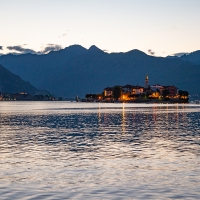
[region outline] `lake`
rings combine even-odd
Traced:
[[[200,199],[200,106],[189,104],[151,104],[95,103],[80,103],[64,102],[0,102],[0,199],[183,199]]]

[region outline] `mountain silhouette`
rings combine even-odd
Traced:
[[[39,92],[39,90],[37,89],[28,82],[27,82],[23,80],[17,75],[15,75],[9,71],[1,65],[0,66],[0,92],[10,93],[27,92],[33,94],[33,95]]]
[[[105,52],[103,51],[94,45],[93,45],[88,49],[88,53],[95,54],[102,54]]]
[[[72,45],[62,50],[54,52],[51,52],[45,55],[34,55],[30,54],[18,55],[5,55],[0,57],[0,63],[12,72],[21,76],[23,79],[28,81],[36,87],[40,89],[45,89],[58,96],[71,97],[78,95],[84,97],[86,93],[101,93],[105,87],[109,86],[131,84],[144,86],[144,78],[147,73],[149,76],[149,81],[150,85],[156,84],[167,85],[175,85],[181,90],[186,90],[191,94],[199,94],[200,88],[199,84],[200,64],[196,61],[199,59],[198,55],[195,55],[198,59],[187,59],[175,57],[171,58],[167,58],[150,56],[136,49],[123,53],[107,53],[93,45],[88,50],[79,45]]]

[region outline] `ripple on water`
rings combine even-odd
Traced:
[[[32,103],[22,102],[9,110],[9,106],[0,109],[0,191],[1,199],[44,199],[89,198],[110,199],[129,198],[142,199],[191,198],[196,199],[200,198],[199,186],[200,182],[199,170],[200,142],[200,107],[178,106],[149,106],[144,105],[139,107],[120,104],[63,104],[63,102],[54,104],[50,103]],[[31,110],[27,109],[31,104]]]

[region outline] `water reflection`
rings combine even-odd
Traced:
[[[10,198],[14,196],[21,199],[30,197],[41,198],[105,198],[112,199],[125,197],[129,198],[136,197],[136,199],[183,198],[199,198],[200,194],[198,187],[200,180],[199,171],[200,157],[200,111],[199,107],[193,107],[176,105],[162,106],[157,105],[145,106],[127,106],[127,104],[117,104],[113,105],[103,104],[75,104],[63,105],[62,103],[56,105],[48,104],[32,106],[32,111],[27,110],[25,101],[25,108],[18,104],[16,109],[2,108],[0,112],[0,179],[1,197]]]
[[[83,149],[89,146],[94,146],[103,145],[103,143],[100,144],[95,140],[96,138],[101,141],[105,139],[114,142],[123,143],[121,142],[129,143],[134,142],[135,138],[140,142],[144,142],[148,143],[148,140],[152,140],[154,138],[161,138],[164,140],[183,142],[190,141],[190,145],[195,145],[199,135],[199,112],[192,113],[188,112],[178,112],[178,108],[176,107],[174,112],[170,112],[168,107],[164,108],[164,113],[161,108],[156,107],[148,108],[144,111],[127,109],[122,105],[122,108],[111,112],[107,112],[99,107],[96,113],[94,111],[90,113],[86,112],[82,109],[74,113],[67,112],[62,114],[50,114],[45,115],[37,114],[11,115],[3,114],[1,117],[1,142],[5,142],[6,146],[8,146],[7,141],[9,141],[12,147],[16,148],[21,144],[33,143],[37,145],[50,145],[67,144],[72,143],[69,148],[73,146]],[[196,155],[200,152],[196,151]],[[184,106],[182,109],[185,110]]]

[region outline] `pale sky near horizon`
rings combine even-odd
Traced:
[[[32,49],[36,51],[42,51],[49,44],[59,45],[63,48],[75,44],[79,44],[86,48],[95,45],[101,49],[110,52],[126,52],[133,49],[138,49],[148,54],[148,50],[155,52],[155,56],[166,56],[181,52],[192,52],[200,49],[200,0],[106,0],[15,0],[0,0],[1,15],[0,20],[0,54],[4,54],[10,52],[6,47],[19,46],[26,49]]]

